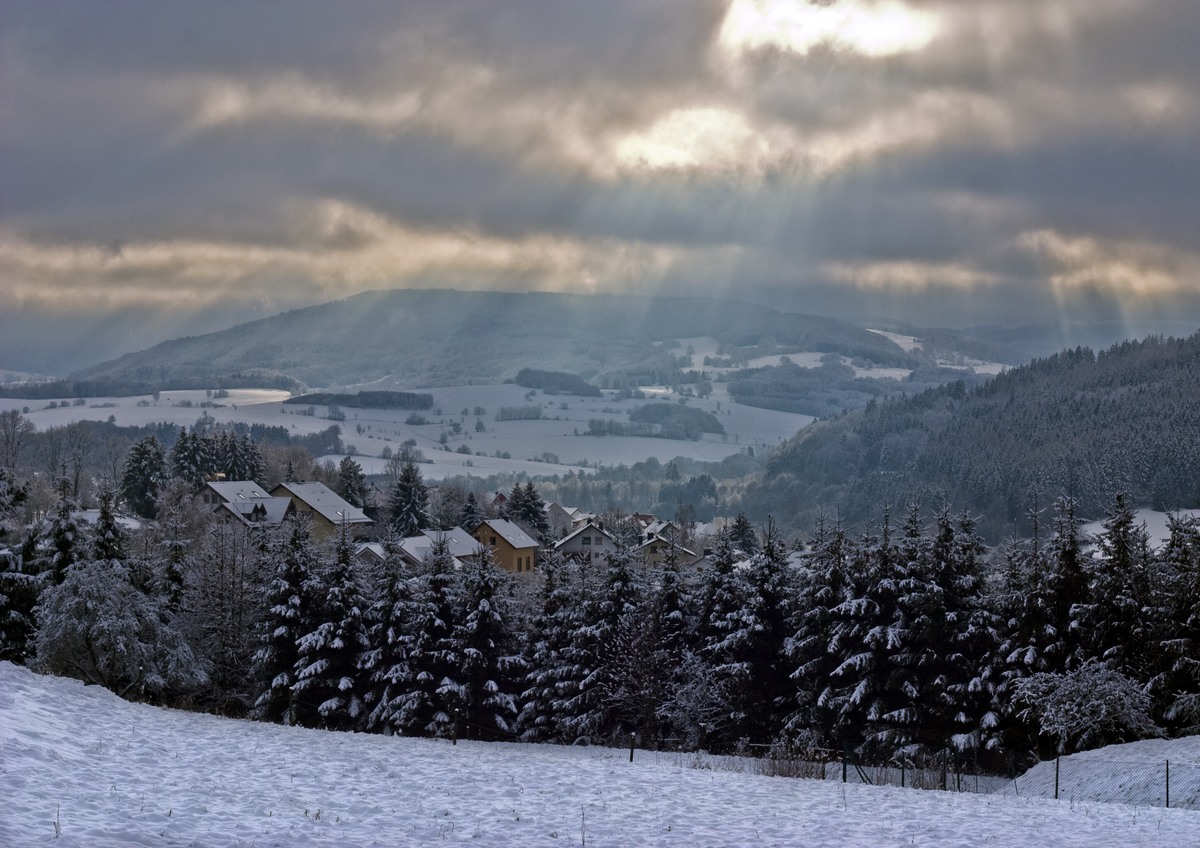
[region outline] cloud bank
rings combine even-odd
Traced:
[[[735,0],[697,4],[486,2],[390,4],[162,4],[116,0],[110,4],[10,2],[0,8],[0,332],[0,366],[38,347],[34,326],[124,327],[121,316],[155,314],[135,348],[167,336],[382,287],[438,287],[727,294],[811,312],[963,325],[1095,318],[1200,320],[1200,259],[1194,246],[1200,186],[1196,41],[1200,33],[1200,7],[1186,0]]]

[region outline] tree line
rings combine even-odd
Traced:
[[[692,566],[675,547],[662,563],[644,564],[627,545],[593,564],[577,564],[543,551],[536,579],[519,581],[494,565],[486,551],[459,564],[440,543],[417,565],[400,554],[398,526],[386,536],[378,563],[360,560],[346,531],[322,544],[302,519],[267,532],[218,521],[196,509],[182,480],[160,491],[155,520],[134,531],[121,528],[106,495],[94,528],[76,525],[67,484],[49,521],[26,535],[12,523],[23,489],[7,471],[0,478],[0,650],[5,658],[106,685],[122,695],[287,723],[341,730],[536,741],[667,745],[716,751],[846,748],[877,756],[914,758],[952,748],[998,762],[1156,735],[1194,732],[1200,715],[1200,528],[1194,520],[1174,516],[1166,545],[1154,550],[1124,496],[1116,499],[1093,546],[1081,535],[1074,501],[1062,497],[1048,513],[1033,509],[1034,535],[988,551],[969,517],[943,508],[927,518],[914,506],[896,522],[886,509],[869,529],[852,535],[837,521],[820,520],[803,543],[788,544],[770,520],[757,532],[743,516],[717,539],[711,556]],[[517,487],[518,505],[538,492]]]

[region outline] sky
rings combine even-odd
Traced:
[[[728,295],[805,313],[956,326],[1090,320],[1200,323],[1200,50],[1200,5],[1191,0],[734,0],[726,2],[310,2],[6,2],[0,5],[0,367],[27,367],[130,349],[368,290],[424,287]]]

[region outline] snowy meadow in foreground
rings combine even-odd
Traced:
[[[104,689],[0,664],[0,845],[113,846],[387,846],[464,841],[477,845],[896,845],[1183,846],[1197,844],[1199,812],[856,786],[691,768],[692,759],[639,753],[631,765],[626,750],[438,741],[326,732],[223,719],[124,702]]]

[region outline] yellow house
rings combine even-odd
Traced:
[[[490,549],[497,565],[513,573],[528,573],[536,570],[536,552],[539,544],[515,523],[500,519],[487,519],[480,523],[471,534],[474,539]]]

